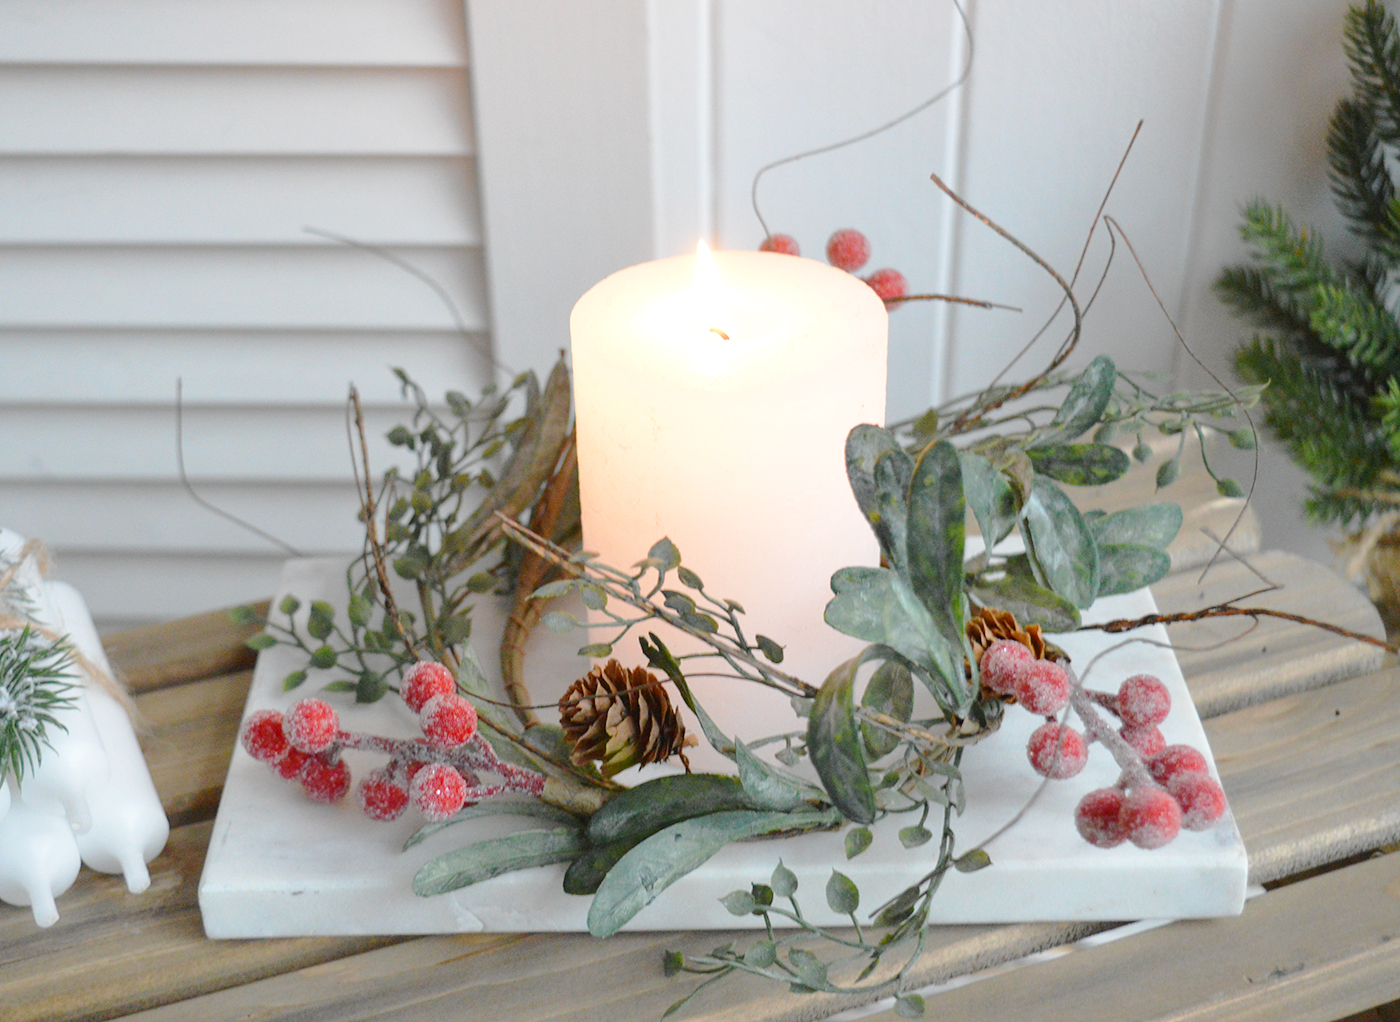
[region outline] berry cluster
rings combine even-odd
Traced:
[[[832,266],[853,274],[869,261],[871,250],[869,242],[861,232],[853,229],[840,229],[832,235],[826,244],[826,258]],[[908,294],[907,281],[899,271],[889,268],[882,268],[863,279],[885,303],[888,310],[903,304],[898,301]],[[792,236],[785,234],[775,234],[767,236],[760,245],[760,251],[792,255],[800,255],[798,243]]]
[[[364,775],[357,789],[357,800],[364,814],[381,822],[396,819],[412,802],[430,822],[445,820],[466,806],[509,791],[539,796],[545,776],[501,761],[478,733],[476,712],[471,703],[457,694],[455,678],[444,665],[419,661],[405,672],[399,694],[418,715],[424,738],[415,740],[391,739],[341,730],[336,709],[319,699],[303,699],[284,714],[274,710],[257,710],[244,722],[240,737],[244,749],[284,778],[297,780],[311,800],[327,804],[339,802],[350,790],[352,776],[340,753],[345,749],[371,750],[389,755],[389,763]],[[500,784],[483,784],[477,771],[499,775]]]
[[[1129,841],[1147,850],[1169,844],[1182,829],[1206,830],[1222,817],[1227,805],[1222,787],[1209,775],[1206,757],[1189,745],[1167,745],[1160,728],[1171,708],[1170,693],[1158,678],[1142,673],[1125,679],[1116,693],[1090,691],[1077,684],[1068,669],[1051,660],[1039,659],[1021,642],[1003,639],[986,648],[980,661],[982,686],[992,693],[1015,698],[1017,704],[1049,721],[1035,730],[1027,742],[1027,755],[1034,771],[1053,780],[1075,777],[1087,763],[1089,745],[1096,741],[1108,748],[1122,770],[1117,785],[1089,792],[1076,807],[1075,822],[1080,835],[1093,846],[1107,848]],[[1056,720],[1056,715],[1071,705],[1085,726],[1085,734]],[[1121,723],[1116,730],[1098,714],[1097,707],[1111,712]]]

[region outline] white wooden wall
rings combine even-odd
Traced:
[[[80,587],[105,627],[197,611],[270,594],[284,553],[193,504],[176,483],[174,400],[177,376],[184,380],[186,465],[203,495],[310,553],[352,549],[358,542],[342,411],[349,381],[359,384],[375,437],[397,418],[398,391],[387,366],[402,365],[437,393],[451,385],[473,392],[484,382],[487,322],[462,5],[456,0],[5,0],[0,10],[0,522],[50,544],[61,576]],[[376,257],[303,232],[308,226],[380,245],[435,277],[454,297],[472,334],[465,339],[427,286]],[[378,445],[375,465],[387,467],[387,445]]]
[[[754,247],[762,235],[747,200],[753,171],[768,161],[862,131],[906,110],[948,82],[965,59],[961,25],[949,0],[466,0],[407,0],[5,0],[0,15],[0,522],[48,541],[105,626],[178,615],[268,593],[282,553],[191,504],[175,482],[174,379],[185,378],[187,467],[205,495],[310,552],[350,549],[356,539],[341,410],[349,379],[366,394],[376,435],[397,416],[390,364],[403,365],[431,387],[475,390],[487,379],[486,338],[506,367],[546,366],[567,342],[567,311],[590,284],[629,263],[689,249],[699,235],[729,247]],[[1343,0],[968,0],[977,53],[967,86],[879,139],[772,172],[760,192],[772,229],[794,234],[814,257],[834,228],[859,226],[874,242],[874,264],[900,267],[918,290],[950,290],[1025,306],[1024,314],[910,307],[893,316],[889,413],[899,416],[986,381],[1058,300],[1043,275],[945,201],[926,178],[934,170],[1066,273],[1071,271],[1101,194],[1139,117],[1146,125],[1109,209],[1129,232],[1166,304],[1209,365],[1223,370],[1243,330],[1219,310],[1207,288],[1221,265],[1238,257],[1237,206],[1257,193],[1276,198],[1335,236],[1323,154],[1326,116],[1347,85],[1339,41]],[[1122,251],[1087,326],[1083,350],[1200,385]],[[1320,537],[1297,523],[1301,476],[1269,452],[1259,506],[1269,543],[1325,555]],[[455,296],[470,329],[466,340],[425,285],[372,257],[303,232],[308,225],[384,246],[433,275]],[[1107,248],[1101,232],[1085,273],[1096,277]]]

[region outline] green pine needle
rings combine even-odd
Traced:
[[[0,634],[0,774],[7,774],[17,782],[39,765],[43,749],[52,746],[49,729],[67,730],[54,714],[75,703],[72,650],[64,643],[49,643],[26,629]]]

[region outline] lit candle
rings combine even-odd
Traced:
[[[888,317],[882,303],[865,283],[847,273],[814,261],[774,253],[719,252],[710,268],[703,247],[700,255],[665,259],[621,270],[592,288],[572,310],[571,335],[585,547],[616,567],[631,567],[661,536],[669,536],[710,594],[742,603],[747,634],[763,633],[787,647],[782,669],[816,683],[861,645],[823,624],[831,573],[845,565],[877,563],[877,546],[848,489],[844,461],[844,441],[853,425],[884,420]],[[712,715],[744,737],[758,737],[767,723],[791,729],[794,720],[784,698],[750,685],[720,689],[699,682],[696,686]]]

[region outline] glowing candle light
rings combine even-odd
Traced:
[[[854,424],[883,421],[888,318],[882,303],[863,281],[824,264],[770,252],[705,252],[661,260],[619,271],[589,290],[572,311],[571,332],[585,546],[616,566],[632,566],[662,535],[670,537],[710,594],[743,603],[747,635],[766,634],[788,647],[782,669],[816,683],[861,644],[829,629],[822,620],[832,572],[845,565],[877,563],[878,551],[845,482],[844,440]],[[713,715],[744,737],[758,737],[765,719],[790,728],[791,712],[782,696],[748,685],[717,688],[701,682],[697,688]]]

